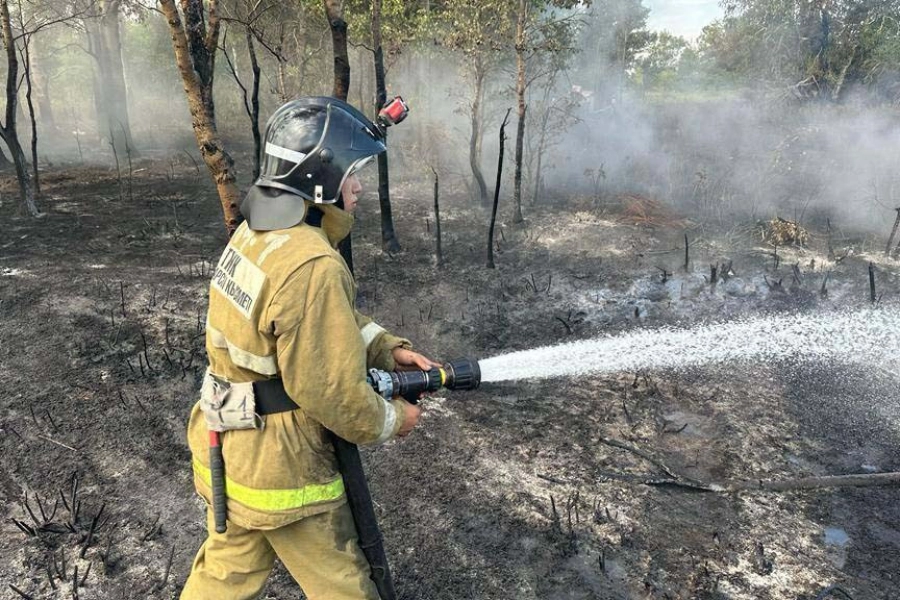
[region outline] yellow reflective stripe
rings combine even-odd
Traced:
[[[340,477],[327,484],[309,484],[300,488],[288,489],[255,489],[237,483],[226,476],[225,484],[227,497],[253,509],[264,511],[284,511],[299,508],[310,505],[339,499],[344,492],[344,486],[343,481]],[[193,467],[195,473],[207,486],[211,487],[210,469],[194,458]]]

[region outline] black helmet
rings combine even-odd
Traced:
[[[294,100],[280,107],[267,122],[260,176],[242,203],[241,210],[253,230],[267,230],[291,227],[301,221],[305,212],[304,199],[320,204],[337,203],[344,180],[386,149],[382,130],[355,108],[340,100],[328,97],[308,97]]]

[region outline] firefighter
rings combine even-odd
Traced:
[[[346,500],[327,429],[351,443],[372,446],[409,433],[417,424],[420,409],[400,399],[386,401],[366,383],[367,369],[431,368],[439,364],[412,350],[409,341],[393,335],[355,310],[356,284],[335,246],[349,234],[361,186],[356,172],[385,149],[383,130],[350,105],[332,98],[300,98],[281,106],[268,121],[261,175],[240,206],[246,221],[238,227],[223,253],[211,281],[206,336],[209,366],[188,426],[196,489],[208,504],[208,536],[196,556],[181,599],[248,599],[260,596],[277,555],[310,600],[378,600]],[[225,469],[227,529],[219,534],[213,523],[209,431],[220,437]]]

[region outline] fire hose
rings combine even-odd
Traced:
[[[356,446],[332,434],[338,464],[343,477],[347,499],[356,524],[359,544],[371,568],[371,577],[382,600],[395,600],[396,594],[374,509],[358,450]],[[387,372],[374,369],[370,370],[367,380],[376,392],[386,399],[401,397],[415,405],[423,394],[436,391],[443,387],[452,390],[470,390],[479,387],[481,375],[477,361],[463,358],[448,362],[441,367],[424,371],[420,370]]]

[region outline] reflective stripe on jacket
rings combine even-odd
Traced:
[[[334,246],[350,231],[353,215],[327,205],[321,229],[303,223],[285,230],[254,232],[242,223],[225,249],[211,280],[206,344],[211,373],[234,383],[281,376],[286,390],[300,409],[266,416],[264,429],[227,431],[223,435],[229,519],[244,528],[276,528],[303,517],[330,510],[345,502],[343,486],[326,428],[354,444],[376,444],[395,436],[402,422],[400,403],[386,403],[365,381],[367,368],[393,369],[392,349],[410,342],[394,336],[354,309],[355,282]],[[188,428],[197,491],[209,502],[211,496],[208,463],[208,431],[198,405],[194,406]]]

